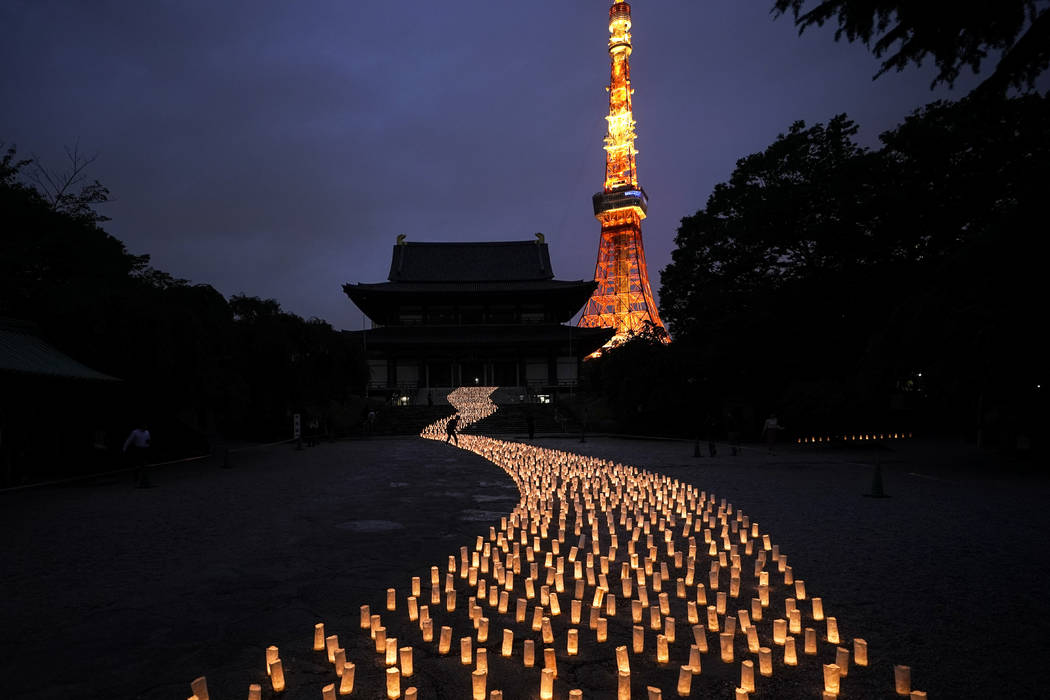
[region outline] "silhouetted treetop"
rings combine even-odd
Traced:
[[[918,64],[931,55],[939,71],[931,86],[941,83],[952,85],[966,65],[976,73],[991,54],[1001,53],[993,72],[980,86],[979,91],[1001,95],[1010,87],[1032,90],[1036,80],[1050,65],[1050,0],[918,0],[775,0],[773,10],[776,17],[791,12],[800,33],[813,25],[822,26],[829,21],[837,24],[836,41],[844,36],[851,42],[861,40],[879,58],[886,56],[876,77],[891,69],[902,70],[910,63]]]

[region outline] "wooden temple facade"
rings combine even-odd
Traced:
[[[387,282],[347,284],[342,289],[371,321],[371,328],[347,333],[365,348],[371,373],[371,389],[423,401],[432,390],[469,385],[518,387],[533,393],[550,393],[576,384],[582,359],[606,343],[615,329],[566,326],[597,288],[594,281],[565,281],[554,279],[547,245],[539,235],[535,241],[468,243],[419,243],[399,241],[394,248]]]

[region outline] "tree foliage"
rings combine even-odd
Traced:
[[[1031,303],[1038,296],[1043,244],[1040,209],[1050,169],[1050,112],[1046,98],[1028,96],[1006,101],[971,100],[930,104],[881,137],[882,148],[866,150],[855,143],[856,125],[843,115],[810,127],[797,122],[764,151],[740,159],[728,182],[717,185],[704,208],[681,222],[671,263],[662,273],[661,311],[680,347],[713,377],[708,390],[722,397],[744,397],[755,407],[779,406],[821,428],[885,420],[894,397],[922,371],[921,391],[950,417],[968,412],[979,395],[990,392],[1004,397],[1023,390],[1040,372]]]
[[[965,66],[976,73],[989,58],[998,54],[993,72],[982,84],[981,91],[1001,95],[1009,88],[1032,89],[1036,80],[1050,65],[1050,3],[1045,0],[925,0],[918,2],[893,0],[774,0],[773,11],[776,16],[791,13],[800,31],[831,22],[837,24],[836,41],[844,36],[851,42],[861,40],[879,58],[885,57],[876,77],[889,70],[902,70],[912,63],[919,64],[931,56],[939,71],[932,84],[945,83],[951,86]]]
[[[262,437],[287,435],[291,410],[321,414],[331,402],[340,402],[362,385],[368,373],[361,353],[327,323],[283,312],[278,302],[240,295],[228,300],[208,285],[194,284],[149,266],[148,255],[133,255],[101,226],[105,219],[94,208],[107,200],[107,189],[86,177],[86,161],[70,148],[70,170],[58,175],[29,159],[19,159],[13,147],[8,147],[0,163],[0,315],[34,321],[45,335],[67,353],[102,372],[124,379],[134,400],[151,414],[177,416],[203,430],[216,428],[241,435]]]

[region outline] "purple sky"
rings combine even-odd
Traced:
[[[1,4],[0,140],[61,166],[62,146],[78,140],[83,151],[100,154],[91,173],[112,190],[107,229],[136,253],[150,253],[155,267],[231,294],[240,293],[277,298],[288,311],[327,319],[338,328],[360,328],[361,314],[341,292],[342,283],[384,281],[397,233],[416,241],[515,240],[545,232],[559,279],[587,279],[593,274],[599,226],[592,216],[590,195],[602,188],[607,75],[607,0],[400,2],[392,0],[209,1],[73,0],[6,0]],[[977,82],[968,74],[953,90],[930,90],[931,65],[871,80],[879,65],[863,46],[834,42],[830,26],[799,36],[789,18],[772,19],[771,0],[637,0],[633,5],[633,75],[641,183],[650,195],[650,214],[642,228],[655,293],[680,219],[703,207],[714,184],[728,178],[737,159],[765,147],[795,120],[823,121],[843,111],[859,122],[867,144],[914,109],[939,97],[959,98]]]

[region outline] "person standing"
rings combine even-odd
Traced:
[[[769,417],[765,421],[763,429],[763,436],[767,446],[768,454],[772,455],[775,454],[774,449],[778,431],[784,429],[779,423],[775,413],[771,413]]]
[[[451,418],[450,418],[446,425],[446,432],[447,434],[446,443],[453,441],[458,448],[458,441],[457,428],[460,415],[456,414]]]
[[[148,461],[151,444],[151,435],[146,425],[143,424],[131,431],[123,446],[123,452],[129,459],[134,470],[134,480],[138,488],[144,488],[148,486],[148,479],[145,472],[145,467]]]

